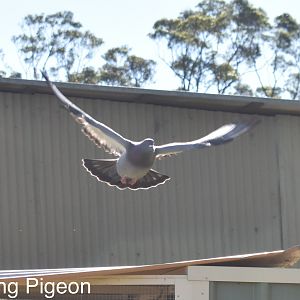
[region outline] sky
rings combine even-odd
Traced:
[[[0,20],[1,18],[0,35],[1,39],[0,48],[5,52],[5,60],[15,71],[22,71],[22,69],[16,48],[11,40],[11,36],[21,33],[20,24],[23,18],[28,14],[38,14],[42,13],[49,14],[64,10],[68,10],[74,12],[74,19],[82,23],[84,29],[89,30],[97,36],[102,38],[105,43],[103,48],[103,52],[109,48],[123,45],[127,45],[132,49],[132,53],[147,59],[153,59],[158,62],[155,78],[156,82],[147,86],[151,88],[170,90],[178,88],[178,81],[159,56],[161,54],[156,43],[147,36],[152,30],[153,24],[158,20],[162,18],[176,18],[182,10],[193,9],[199,1],[193,0],[153,0],[149,1],[133,0],[105,0],[50,0],[52,1],[28,0],[24,1],[6,0],[1,3]],[[285,12],[289,13],[300,22],[300,0],[249,0],[254,6],[263,8],[271,19],[280,14]]]

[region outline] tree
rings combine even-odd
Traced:
[[[149,36],[161,46],[167,47],[167,54],[162,59],[180,80],[179,90],[211,92],[222,94],[256,95],[264,97],[280,98],[288,96],[292,99],[300,99],[300,26],[292,16],[286,13],[277,16],[272,24],[264,11],[252,5],[246,0],[202,0],[195,8],[181,12],[177,18],[157,20],[153,27],[153,31]],[[122,46],[109,49],[102,57],[105,62],[101,65],[99,49],[103,43],[102,39],[83,29],[82,24],[74,20],[73,14],[69,11],[47,15],[27,15],[22,22],[23,33],[12,38],[24,63],[26,78],[40,79],[39,69],[47,69],[52,76],[61,79],[64,75],[67,81],[86,83],[142,87],[153,80],[156,62],[132,54],[129,46]],[[4,56],[0,49],[0,76],[20,78],[21,74],[13,71],[4,62]],[[99,59],[94,59],[98,55]]]
[[[264,97],[278,98],[282,97],[289,83],[286,75],[290,65],[288,54],[292,37],[290,33],[286,29],[292,30],[293,26],[295,31],[295,23],[292,24],[292,19],[287,18],[289,15],[282,15],[275,18],[274,25],[265,33],[263,46],[260,46],[260,52],[265,54],[252,59],[252,66],[258,81],[259,85],[256,89],[256,95]]]
[[[288,78],[289,84],[286,88],[286,90],[289,94],[291,98],[291,99],[295,100],[298,99],[299,101],[300,97],[300,73],[298,72],[296,73],[291,73]]]
[[[49,15],[39,14],[41,15],[27,15],[24,19],[21,26],[23,33],[13,37],[13,41],[17,48],[19,53],[25,64],[26,77],[38,79],[40,75],[39,69],[49,69],[53,76],[57,76],[59,72],[63,72],[68,80],[72,77],[72,73],[81,71],[85,67],[85,63],[93,57],[96,51],[103,43],[102,39],[97,37],[90,32],[82,29],[81,23],[74,21],[73,14],[70,10]]]
[[[261,9],[257,9],[250,5],[247,0],[234,0],[230,3],[220,0],[204,0],[198,4],[195,11],[183,11],[178,18],[169,20],[165,19],[161,19],[154,24],[154,33],[150,34],[151,38],[158,41],[163,40],[167,42],[167,46],[171,53],[169,60],[166,61],[175,74],[181,79],[181,85],[179,89],[186,90],[205,91],[212,90],[222,94],[228,91],[234,83],[238,83],[241,79],[241,70],[245,70],[246,66],[250,64],[260,56],[260,44],[263,38],[263,34],[269,27],[268,19],[265,13]]]
[[[101,68],[97,65],[93,67],[89,64],[103,43],[102,39],[95,36],[89,31],[83,30],[81,23],[74,20],[73,12],[65,11],[49,15],[27,15],[24,19],[21,26],[24,33],[14,36],[12,39],[16,46],[21,57],[25,64],[25,72],[27,78],[40,79],[40,69],[46,69],[50,72],[52,77],[61,78],[63,74],[68,82],[72,82],[89,83],[96,84],[101,82],[110,85],[141,86],[153,79],[155,62],[151,60],[147,60],[137,56],[131,55],[128,47],[119,47],[108,50],[104,56],[105,63]]]
[[[99,74],[99,81],[104,84],[113,85],[130,86],[139,87],[143,86],[147,82],[152,81],[154,73],[155,62],[152,60],[148,60],[134,55],[130,55],[131,49],[126,46],[122,46],[120,47],[112,48],[107,51],[103,56],[105,63],[100,69]]]
[[[292,99],[300,98],[300,25],[289,14],[283,14],[277,17],[273,25],[270,24],[268,16],[262,9],[254,7],[246,0],[234,0],[227,2],[220,0],[203,0],[197,5],[195,10],[183,11],[176,19],[160,19],[153,26],[154,31],[150,34],[151,38],[167,47],[170,55],[162,58],[181,81],[179,89],[196,91],[224,93],[245,93],[250,96],[255,89],[257,95],[267,97],[280,97],[289,94]],[[250,77],[252,82],[251,86],[245,85],[244,81],[249,81]],[[253,82],[253,76],[257,82]]]
[[[71,82],[84,83],[91,84],[95,84],[99,83],[100,79],[99,72],[97,71],[92,67],[85,67],[81,72],[73,73],[69,76],[69,81]]]
[[[244,75],[251,71],[262,54],[262,48],[266,39],[266,34],[271,28],[267,15],[262,9],[256,8],[246,0],[233,0],[229,5],[229,14],[230,22],[227,31],[227,38],[225,42],[227,46],[223,47],[225,51],[223,55],[226,62],[231,64],[232,68],[236,71],[237,78],[236,82],[239,83],[234,87],[236,88],[235,92],[239,92],[246,93],[246,95],[252,95],[251,87],[242,83]]]
[[[228,6],[223,0],[207,0],[198,4],[196,12],[191,10],[182,12],[178,18],[174,19],[161,19],[154,24],[154,32],[150,34],[151,38],[157,41],[162,41],[166,42],[167,47],[171,54],[168,59],[164,59],[176,76],[180,78],[181,82],[180,90],[192,90],[199,91],[201,86],[205,90],[212,85],[212,76],[221,73],[217,69],[220,64],[217,56],[219,47],[223,40],[225,31],[228,26]],[[213,68],[215,72],[211,72]],[[222,76],[224,80],[226,76]]]
[[[295,19],[288,14],[283,14],[275,18],[275,27],[276,31],[274,37],[274,43],[277,47],[280,56],[280,60],[281,76],[285,79],[281,81],[283,91],[288,93],[291,99],[299,99],[300,95],[300,47],[300,26]]]
[[[253,92],[251,88],[248,84],[243,84],[239,82],[234,88],[235,90],[234,94],[237,95],[249,96],[253,96]]]

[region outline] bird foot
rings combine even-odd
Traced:
[[[125,185],[129,184],[130,185],[134,185],[137,181],[136,179],[132,179],[127,177],[121,177],[121,183]]]
[[[129,182],[129,184],[133,186],[137,181],[136,179],[131,179]]]

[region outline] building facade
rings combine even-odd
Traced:
[[[46,268],[152,264],[281,249],[300,243],[300,159],[300,102],[174,92],[68,84],[58,85],[77,105],[94,117],[132,140],[140,140],[146,137],[153,137],[158,144],[176,141],[186,141],[198,138],[228,122],[246,119],[256,115],[262,122],[249,133],[226,145],[183,154],[156,162],[155,169],[171,177],[170,181],[154,189],[137,191],[121,191],[99,182],[88,174],[81,165],[81,158],[108,158],[106,154],[95,146],[80,132],[80,128],[58,103],[44,82],[33,81],[0,79],[0,269]]]

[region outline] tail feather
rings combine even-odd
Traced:
[[[116,186],[122,189],[127,187],[121,182],[121,178],[118,174],[116,168],[116,159],[83,159],[83,165],[88,172],[99,180],[113,186]]]
[[[122,183],[121,178],[117,172],[116,165],[117,159],[83,159],[83,165],[90,174],[95,177],[100,181],[104,182],[111,186],[115,186],[119,188],[119,189],[123,189],[128,188],[134,190],[143,189],[147,189],[164,183],[165,181],[171,179],[167,176],[159,173],[153,170],[149,170],[149,172],[143,177],[139,179],[136,183],[132,185],[128,183]]]
[[[127,186],[131,189],[146,189],[157,186],[164,183],[166,181],[170,179],[170,177],[166,175],[161,174],[152,169],[148,171],[148,172],[145,176],[141,178],[133,185]]]

